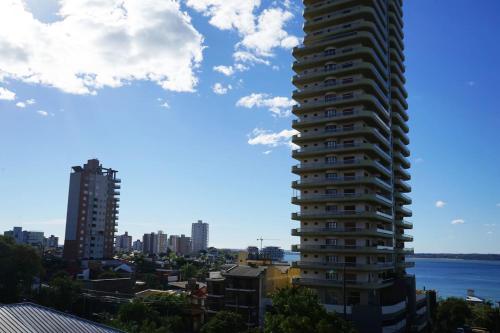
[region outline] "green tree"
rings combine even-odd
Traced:
[[[247,327],[244,323],[242,316],[236,313],[228,311],[220,311],[203,326],[200,333],[241,333],[246,332]]]
[[[472,317],[470,321],[470,325],[474,327],[479,327],[488,329],[491,332],[500,332],[500,309],[493,307],[493,305],[489,303],[481,304],[468,305],[472,313]]]
[[[438,303],[436,314],[436,321],[434,327],[434,332],[439,333],[454,333],[456,329],[462,326],[470,321],[472,317],[472,312],[465,300],[458,298],[452,297]]]
[[[21,293],[30,293],[32,283],[34,278],[39,275],[42,269],[40,257],[33,247],[15,244],[13,238],[0,236],[0,303],[8,303],[17,301]]]
[[[198,269],[194,265],[190,263],[186,263],[180,268],[181,278],[183,280],[187,280],[196,277],[198,273]]]
[[[81,286],[80,282],[73,280],[69,275],[64,272],[58,272],[49,283],[50,287],[48,290],[48,305],[60,310],[65,311],[72,311],[75,305],[78,301],[81,293]]]
[[[319,302],[317,295],[310,290],[305,288],[286,288],[278,291],[272,295],[272,309],[265,315],[265,333],[348,333],[355,332],[349,323],[333,313],[328,313],[325,309]]]

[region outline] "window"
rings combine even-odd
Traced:
[[[327,141],[324,143],[325,147],[331,148],[335,148],[337,143],[336,141]]]
[[[325,87],[332,86],[336,85],[336,79],[329,79],[324,81],[324,85]]]
[[[336,115],[336,109],[327,109],[325,112],[325,116],[326,118],[335,117]]]
[[[336,69],[336,65],[334,64],[326,64],[324,67],[324,71],[326,72],[333,71]]]
[[[337,173],[326,173],[325,176],[326,179],[336,179],[337,177]]]
[[[326,207],[325,205],[325,210],[328,211],[334,212],[338,211],[338,206],[336,205],[327,205]]]
[[[332,196],[338,195],[336,194],[338,193],[337,189],[326,189],[325,192],[325,194]]]
[[[327,271],[329,272],[326,272],[325,278],[328,280],[338,280],[338,275],[337,273],[332,271]]]
[[[337,98],[335,94],[329,94],[325,96],[324,99],[325,102],[331,102],[336,100]]]
[[[336,229],[337,227],[337,222],[327,222],[325,225],[327,229]]]
[[[337,128],[337,126],[335,125],[328,125],[326,126],[325,127],[325,132],[336,132]]]
[[[336,156],[329,156],[325,158],[325,163],[328,164],[335,164],[337,160]]]
[[[324,51],[324,56],[328,56],[335,55],[336,51],[335,49],[328,49]]]

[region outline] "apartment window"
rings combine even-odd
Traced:
[[[351,164],[355,162],[355,157],[353,156],[345,156],[343,160],[345,164]]]
[[[324,143],[325,147],[331,148],[335,148],[337,144],[337,142],[335,141],[327,141]]]
[[[347,196],[354,196],[356,193],[355,189],[344,189],[344,195]]]
[[[337,177],[337,173],[326,173],[325,176],[326,179],[336,179]]]
[[[325,102],[331,102],[336,100],[337,98],[335,94],[329,94],[325,96],[324,99]]]
[[[347,93],[345,93],[342,95],[343,99],[348,99],[353,98],[353,93],[351,92]]]
[[[354,79],[351,77],[347,78],[344,78],[342,81],[343,84],[348,84],[354,82]]]
[[[331,117],[335,117],[336,115],[336,109],[327,109],[325,112],[325,117],[329,118]]]
[[[325,195],[326,194],[330,196],[334,196],[337,195],[338,192],[337,189],[326,189],[325,191]]]
[[[328,49],[324,51],[324,56],[328,56],[335,55],[336,51],[335,49]]]
[[[357,177],[355,177],[355,173],[353,172],[349,172],[351,173],[344,173],[344,180],[353,180]]]
[[[347,124],[343,126],[343,130],[346,131],[350,131],[354,130],[354,124]]]
[[[336,65],[334,64],[326,64],[324,67],[324,71],[326,72],[333,71],[336,69]]]
[[[345,276],[345,280],[349,282],[356,282],[357,278],[356,274],[350,273],[346,273]]]
[[[336,229],[337,227],[337,222],[327,222],[325,225],[327,229]]]
[[[345,140],[343,143],[344,147],[354,147],[355,145],[354,140]]]
[[[328,238],[330,239],[326,239],[325,242],[326,245],[331,245],[336,246],[338,244],[338,240],[336,239]]]
[[[334,212],[338,211],[338,206],[336,205],[327,205],[326,207],[325,205],[325,210],[328,211]]]
[[[338,275],[337,273],[332,271],[327,271],[329,272],[326,272],[325,278],[328,280],[338,280]]]
[[[325,158],[325,163],[328,164],[335,164],[337,160],[336,156],[329,156]]]
[[[351,292],[348,294],[347,303],[347,304],[352,305],[356,305],[360,303],[360,293],[358,292]]]
[[[325,87],[332,86],[336,85],[336,79],[329,79],[324,81],[324,85]]]
[[[337,130],[337,126],[335,125],[328,125],[326,126],[325,127],[325,132],[335,132]]]
[[[348,109],[344,109],[342,113],[344,115],[350,115],[354,114],[354,109],[350,108]]]

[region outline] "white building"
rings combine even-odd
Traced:
[[[192,246],[192,252],[197,253],[200,251],[208,249],[209,229],[209,224],[205,223],[201,220],[198,220],[198,222],[192,224],[191,238]]]

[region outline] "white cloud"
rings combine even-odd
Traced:
[[[26,103],[24,102],[17,102],[16,105],[16,107],[20,108],[24,108],[26,107]]]
[[[462,219],[454,219],[456,220],[452,220],[451,224],[456,225],[463,224],[466,222]]]
[[[0,100],[4,100],[11,101],[15,100],[16,96],[17,95],[13,92],[5,88],[1,87],[0,88]],[[0,69],[0,79],[2,74],[1,71],[1,67]],[[0,53],[1,55],[1,50]]]
[[[215,94],[222,95],[226,94],[228,91],[232,89],[232,87],[233,86],[229,85],[226,87],[225,87],[220,83],[215,83],[212,88],[212,89]]]
[[[273,152],[271,151],[273,150],[266,150],[268,151],[264,151],[263,154],[268,155]]]
[[[242,40],[236,44],[235,59],[242,58],[238,61],[268,64],[268,62],[261,57],[272,57],[276,48],[290,49],[299,43],[299,39],[295,36],[289,34],[284,30],[284,26],[293,18],[293,14],[290,10],[289,2],[281,3],[284,8],[280,8],[278,2],[273,2],[270,8],[263,9],[259,14],[257,11],[261,4],[261,0],[244,0],[240,1],[214,0],[187,0],[186,4],[195,10],[210,18],[209,23],[221,30],[237,31]],[[249,54],[241,54],[237,55],[240,52],[244,52]]]
[[[46,117],[50,114],[46,111],[42,110],[37,110],[39,111],[36,111],[39,115],[43,117]]]
[[[26,104],[31,105],[35,104],[36,102],[36,100],[34,99],[28,99],[27,101],[26,99]]]
[[[495,224],[484,224],[485,227],[494,227],[497,225]]]
[[[233,55],[234,60],[238,62],[249,63],[255,63],[267,65],[271,65],[269,61],[262,58],[258,57],[253,54],[249,52],[243,51],[236,51]]]
[[[439,201],[436,201],[435,206],[438,208],[443,208],[447,203],[441,200],[437,200]]]
[[[249,136],[248,144],[253,145],[262,145],[270,147],[275,147],[279,146],[286,145],[292,148],[295,146],[291,141],[292,136],[298,133],[296,130],[283,130],[280,132],[275,133],[271,131],[257,128],[255,128]]]
[[[213,69],[215,71],[223,74],[227,76],[230,76],[234,74],[234,70],[232,66],[228,66],[220,65],[218,66],[214,66]]]
[[[164,102],[160,104],[160,107],[167,109],[171,108],[169,107],[171,106],[167,103],[169,102],[164,101]]]
[[[416,157],[418,158],[415,158],[414,162],[415,160],[415,163],[419,164],[417,163],[423,163],[424,161],[424,159],[420,157]]]
[[[291,111],[290,108],[297,103],[296,102],[286,97],[271,97],[267,94],[259,93],[252,93],[252,94],[241,98],[237,101],[236,105],[241,107],[250,108],[259,107],[257,108],[265,107],[269,109],[274,115],[281,117],[286,117],[291,115]]]
[[[156,83],[166,90],[179,91],[193,91],[198,81],[194,71],[202,60],[203,37],[193,26],[187,13],[181,11],[179,1],[151,0],[147,1],[127,0],[74,1],[70,0],[60,0],[59,21],[46,24],[34,18],[22,0],[0,1],[0,79],[13,79],[55,87],[65,92],[77,94],[95,94],[98,89],[105,87],[118,87],[135,80],[148,80]]]

